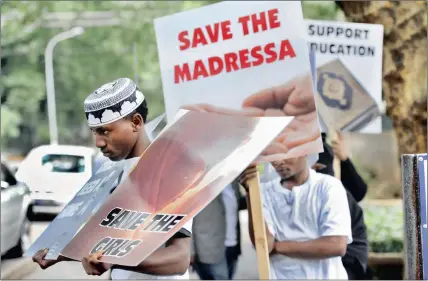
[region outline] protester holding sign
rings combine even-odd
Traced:
[[[119,161],[141,156],[151,143],[144,128],[148,112],[147,103],[144,96],[139,90],[134,82],[127,78],[121,78],[104,85],[89,95],[84,104],[88,124],[96,137],[96,146],[102,151],[103,155],[113,161]],[[124,279],[135,278],[139,279],[148,278],[154,279],[158,276],[167,276],[172,279],[188,278],[187,270],[189,265],[190,253],[191,219],[187,224],[162,247],[156,251],[136,267],[126,267],[103,263],[98,260],[106,249],[102,252],[97,252],[83,259],[82,264],[86,272],[90,275],[101,275],[106,271],[112,268],[112,279]],[[70,261],[71,259],[61,256],[56,260],[44,260],[47,251],[41,250],[32,259],[45,269],[61,261]]]
[[[302,156],[297,158],[288,159],[272,163],[279,177],[269,182],[261,184],[263,212],[266,228],[270,257],[271,279],[349,279],[342,263],[341,257],[345,255],[347,244],[352,242],[350,213],[347,204],[346,192],[342,184],[333,177],[318,173],[310,169],[306,157]],[[241,183],[245,188],[247,182],[257,174],[257,166],[251,166],[241,174]],[[250,237],[254,245],[254,238],[252,216],[249,216],[249,223]],[[249,211],[252,205],[248,203]]]
[[[364,197],[367,191],[367,185],[358,173],[352,163],[349,157],[342,134],[339,131],[337,140],[332,142],[332,147],[325,142],[325,134],[323,137],[324,152],[319,154],[320,156],[317,164],[322,164],[326,167],[319,169],[315,169],[320,173],[326,174],[331,176],[335,176],[333,166],[333,160],[334,156],[338,157],[341,163],[341,175],[340,179],[346,190],[351,218],[352,232],[352,236],[353,242],[348,245],[346,254],[342,259],[344,266],[347,271],[349,280],[365,280],[369,278],[370,272],[368,268],[368,259],[369,249],[367,233],[367,229],[364,220],[363,210],[358,204]]]

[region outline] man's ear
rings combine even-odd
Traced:
[[[139,113],[137,113],[133,115],[131,119],[132,124],[133,128],[137,130],[141,128],[143,126],[144,122],[144,121],[142,117]]]

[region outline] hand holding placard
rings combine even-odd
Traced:
[[[38,265],[39,263],[40,268],[44,270],[57,263],[63,261],[70,260],[66,258],[60,255],[59,255],[57,259],[53,260],[46,260],[45,258],[49,250],[48,248],[40,250],[32,257],[32,261],[37,263]]]

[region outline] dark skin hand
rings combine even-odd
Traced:
[[[248,229],[250,237],[251,242],[255,247],[255,240],[253,224],[251,204],[250,195],[251,197],[249,190],[248,181],[256,177],[258,172],[257,165],[253,164],[254,165],[250,165],[247,169],[242,172],[238,178],[238,182],[243,186],[246,191],[248,195],[247,204],[249,220],[248,221]],[[273,251],[274,247],[275,239],[274,237],[270,232],[266,225],[265,227],[269,254]]]
[[[165,248],[160,248],[151,254],[151,255],[138,265],[134,267],[129,266],[115,265],[98,261],[102,256],[102,252],[95,253],[86,257],[82,260],[82,264],[85,270],[88,275],[101,275],[109,269],[113,267],[151,275],[183,275],[187,270],[190,263],[190,237],[182,238],[175,238],[173,237],[166,243]]]
[[[84,269],[88,275],[94,275],[99,276],[101,275],[112,267],[113,265],[109,263],[104,263],[99,261],[103,254],[103,252],[97,252],[82,259],[82,265]]]
[[[63,261],[73,261],[73,260],[60,255],[57,259],[58,260],[46,260],[44,259],[47,253],[48,253],[48,249],[43,249],[36,252],[36,253],[32,258],[33,262],[37,262],[35,263],[39,264],[40,268],[44,270],[57,263]]]

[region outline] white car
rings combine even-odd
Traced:
[[[5,256],[13,258],[21,257],[30,245],[30,223],[29,218],[31,211],[31,205],[30,191],[26,185],[17,181],[10,169],[7,167],[5,163],[1,162],[1,257]]]
[[[16,174],[18,180],[27,184],[30,189],[34,213],[54,214],[58,214],[63,208],[74,196],[77,192],[89,179],[92,175],[93,166],[93,162],[96,150],[92,148],[82,146],[60,145],[46,145],[37,147],[30,151],[28,155],[20,165]]]

